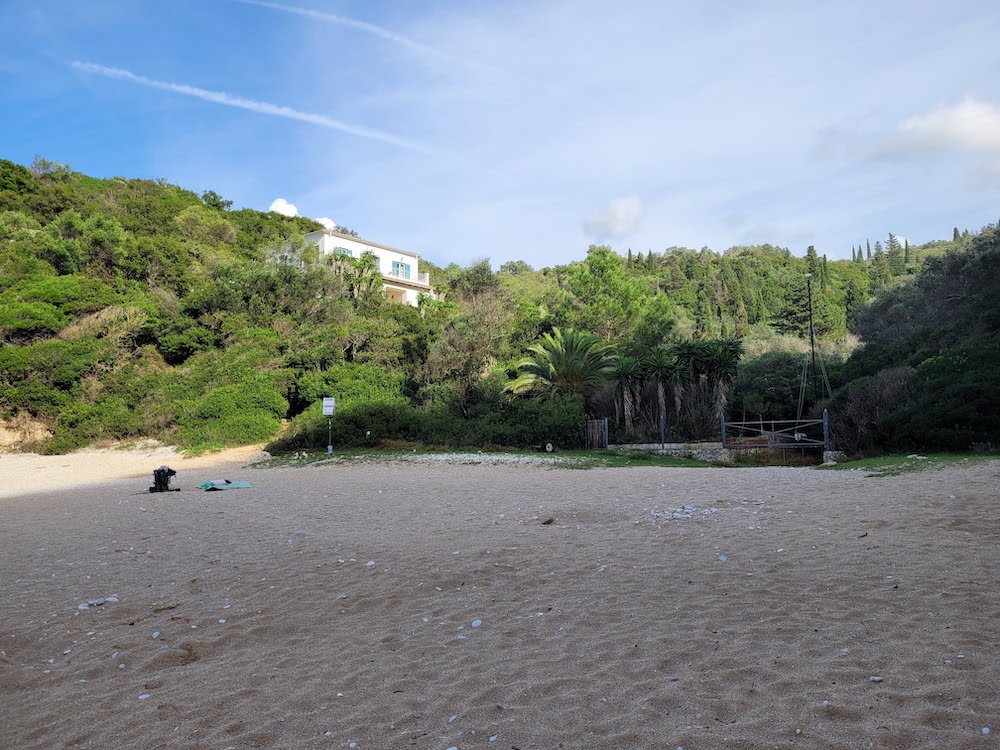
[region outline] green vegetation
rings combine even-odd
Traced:
[[[960,467],[975,463],[1000,460],[1000,451],[995,450],[991,453],[958,454],[896,455],[887,455],[843,462],[831,467],[823,467],[823,470],[851,470],[868,472],[867,476],[876,477],[897,476],[902,474],[941,469],[956,466]]]
[[[717,438],[719,417],[774,419],[794,417],[811,319],[834,396],[808,388],[804,408],[810,415],[829,407],[834,439],[848,452],[967,450],[974,444],[1000,443],[1000,313],[1000,239],[993,225],[976,234],[954,232],[951,241],[913,247],[895,237],[851,250],[852,261],[830,261],[810,246],[803,257],[770,245],[731,248],[722,253],[678,248],[622,256],[608,247],[592,247],[580,262],[536,270],[519,260],[494,272],[486,259],[465,267],[424,265],[436,290],[415,308],[388,303],[372,263],[320,256],[302,237],[320,226],[307,219],[241,209],[211,190],[198,195],[162,181],[92,178],[39,157],[29,168],[0,159],[0,422],[46,427],[52,437],[29,448],[58,453],[96,442],[154,437],[195,451],[269,440],[272,450],[317,450],[326,446],[370,448],[398,442],[449,447],[525,447],[552,440],[560,449],[581,447],[586,417],[609,417],[612,442],[658,442],[662,423],[670,440]],[[339,409],[331,421],[321,415],[320,399],[336,395]]]

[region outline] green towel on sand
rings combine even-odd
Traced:
[[[206,491],[211,491],[226,490],[240,488],[247,488],[251,487],[251,483],[244,481],[218,480],[210,480],[202,483],[198,486]]]

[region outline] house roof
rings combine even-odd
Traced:
[[[381,249],[406,255],[416,258],[421,257],[418,253],[361,238],[343,234],[329,229],[323,229],[312,232],[305,235],[306,239],[319,235],[328,235],[336,238],[340,238]]]

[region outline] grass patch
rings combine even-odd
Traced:
[[[889,455],[843,462],[831,467],[817,467],[818,469],[835,471],[846,470],[866,471],[870,477],[879,477],[896,476],[904,474],[986,462],[1000,460],[1000,454],[968,453],[960,454],[940,453],[942,454],[929,454]]]

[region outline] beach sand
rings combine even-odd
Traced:
[[[155,453],[101,458],[0,456],[0,747],[20,750],[62,748],[359,748],[499,749],[612,748],[987,748],[1000,732],[1000,550],[999,461],[886,478],[804,468],[708,469],[627,468],[576,470],[517,465],[332,461],[306,466],[247,468],[251,453],[185,465]],[[181,493],[149,494],[151,471],[163,462],[174,466]],[[203,493],[196,484],[216,478],[250,481],[250,489]],[[77,484],[95,466],[100,482]],[[114,594],[118,601],[78,608]],[[672,517],[685,504],[691,517]],[[71,469],[58,483],[52,471]]]

